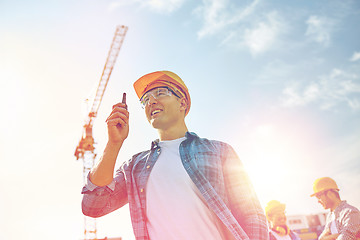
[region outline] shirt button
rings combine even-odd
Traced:
[[[149,169],[150,167],[150,165],[147,165],[146,168]]]

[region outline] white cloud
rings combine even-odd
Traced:
[[[348,73],[339,69],[334,69],[327,75],[319,77],[318,81],[309,84],[302,87],[300,83],[293,84],[287,87],[283,91],[283,96],[282,100],[284,106],[301,106],[309,104],[318,104],[321,109],[327,110],[332,109],[338,105],[344,103],[353,110],[360,110],[360,86],[359,81],[360,79],[358,75],[352,73]]]
[[[250,4],[244,8],[236,8],[227,0],[203,0],[203,5],[195,9],[194,13],[200,16],[203,20],[204,24],[202,28],[198,32],[198,36],[200,39],[207,36],[215,34],[223,30],[230,25],[233,25],[238,23],[253,13],[255,9],[259,2],[259,0],[255,0]]]
[[[169,13],[173,12],[181,7],[185,1],[186,0],[149,0],[145,1],[141,1],[144,6],[148,6],[158,12]]]
[[[108,10],[111,12],[116,10],[118,8],[122,6],[128,5],[132,2],[130,1],[124,1],[118,0],[120,1],[115,1],[111,2],[108,6]]]
[[[269,50],[277,41],[280,34],[283,30],[285,25],[280,19],[278,12],[274,11],[267,13],[260,13],[254,14],[261,0],[255,0],[243,7],[236,7],[233,2],[226,0],[203,0],[203,5],[194,11],[204,22],[203,26],[197,33],[199,39],[217,34],[222,38],[221,44],[231,45],[240,48],[248,48],[252,55],[257,55]]]
[[[227,5],[226,0],[216,0],[212,1],[203,1],[203,6],[198,7],[194,12],[195,13],[200,15],[204,22],[204,25],[202,29],[198,32],[198,36],[200,39],[208,35],[212,35],[223,28],[226,24],[226,16],[225,12],[226,6]]]
[[[134,4],[140,4],[141,7],[148,8],[154,11],[159,13],[168,14],[173,12],[180,8],[186,0],[118,0],[110,3],[109,7],[109,11],[113,11],[117,8],[122,6]]]
[[[333,30],[334,24],[333,20],[330,19],[325,17],[314,16],[310,16],[306,22],[308,26],[305,35],[311,40],[321,44],[326,47],[330,44],[331,40],[331,33]]]
[[[299,88],[298,84],[293,84],[292,86],[286,87],[283,91],[283,95],[284,93],[285,97],[283,100],[283,105],[288,106],[302,106],[307,104],[310,100],[306,98],[306,94],[303,94],[299,93]]]
[[[248,3],[236,2],[229,0],[202,0],[201,4],[192,12],[199,17],[203,25],[197,33],[198,38],[201,39],[210,36],[218,35],[221,40],[221,44],[225,44],[239,48],[248,48],[252,55],[256,55],[264,52],[270,49],[275,43],[284,24],[280,19],[279,14],[275,11],[268,13],[260,13],[254,14],[261,0],[253,0]],[[186,0],[118,0],[112,2],[109,6],[109,10],[113,11],[117,8],[126,5],[137,4],[144,8],[148,8],[159,13],[169,14],[180,8]]]
[[[281,26],[280,22],[278,21],[277,12],[273,12],[267,15],[267,22],[260,22],[252,29],[246,29],[244,36],[244,42],[245,46],[249,47],[250,51],[254,55],[264,52],[272,46],[276,40],[280,32]]]
[[[354,52],[353,56],[350,58],[350,61],[354,61],[352,62],[359,60],[360,58],[360,52]]]

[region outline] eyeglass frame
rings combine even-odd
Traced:
[[[166,86],[160,86],[162,87],[157,87],[149,90],[143,94],[143,95],[140,99],[139,101],[142,108],[144,109],[145,107],[149,102],[150,98],[149,99],[146,103],[143,103],[144,96],[149,93],[154,99],[158,99],[158,97],[157,97],[150,93],[150,92],[151,92],[156,89],[162,89],[164,88],[168,90],[168,93],[172,93],[170,94],[165,95],[167,96],[171,96],[172,94],[177,97],[180,98],[182,98],[179,95],[175,93],[175,91],[170,88]]]
[[[316,194],[315,195],[316,198],[319,199],[324,195],[327,195],[328,192],[335,192],[333,193],[337,192],[339,192],[333,189],[328,189],[323,191],[322,191]]]

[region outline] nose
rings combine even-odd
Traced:
[[[157,102],[156,98],[151,94],[150,94],[149,98],[148,105],[151,105]]]

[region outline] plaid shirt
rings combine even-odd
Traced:
[[[360,232],[360,211],[356,207],[352,206],[345,201],[342,201],[339,205],[334,211],[336,228],[338,229],[339,236],[335,239],[340,240],[356,240],[359,235],[356,238],[356,234]],[[327,234],[331,234],[330,226],[331,224],[331,211],[327,217],[327,218],[324,230],[318,239],[320,239]]]
[[[187,132],[185,140],[181,143],[179,148],[181,160],[186,171],[201,193],[210,209],[215,213],[236,239],[267,240],[269,235],[265,216],[252,185],[242,164],[232,147],[225,143],[201,138],[194,133]],[[126,162],[117,170],[116,175],[112,183],[104,187],[98,187],[88,181],[83,189],[82,209],[84,214],[91,217],[99,217],[109,213],[129,203],[131,219],[136,240],[149,239],[146,223],[146,185],[151,171],[161,151],[158,141],[154,141],[150,150],[139,153]]]

